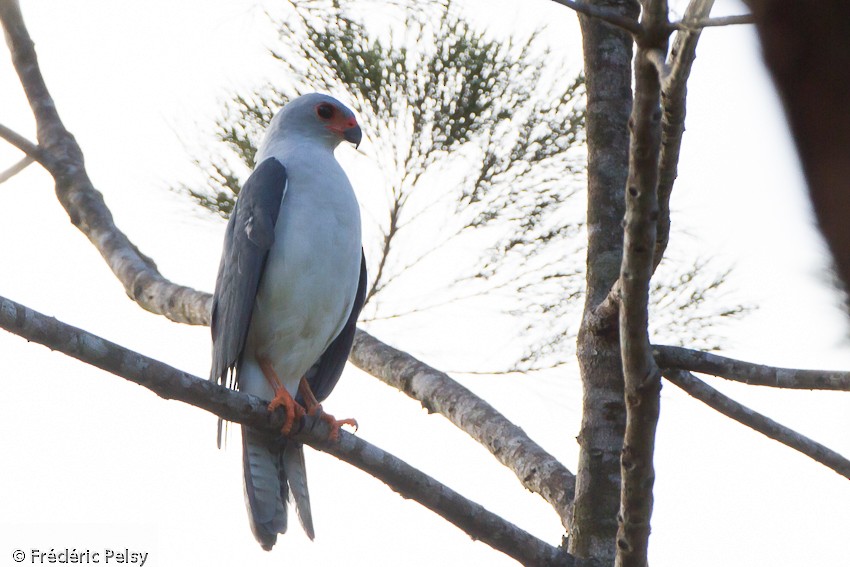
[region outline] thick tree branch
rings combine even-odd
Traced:
[[[831,449],[779,423],[727,397],[686,371],[671,369],[664,369],[663,374],[669,381],[717,411],[779,442],[808,456],[814,460],[830,468],[850,480],[850,461]]]
[[[639,37],[644,34],[644,30],[641,24],[637,20],[625,15],[620,12],[595,5],[584,1],[562,0],[554,0],[556,3],[572,9],[581,14],[598,19],[629,32],[634,36]]]
[[[620,276],[621,298],[619,315],[621,353],[625,386],[626,424],[621,460],[622,479],[616,562],[617,567],[646,567],[648,543],[653,501],[654,468],[653,463],[655,432],[659,415],[660,373],[653,358],[648,333],[649,286],[653,271],[654,247],[658,214],[658,170],[661,141],[661,86],[659,72],[653,60],[653,53],[667,53],[667,3],[663,0],[648,0],[644,5],[642,23],[650,41],[639,42],[635,60],[635,96],[630,122],[631,132],[629,174],[627,182],[624,242]]]
[[[509,421],[494,408],[445,374],[408,355],[379,341],[364,331],[358,329],[351,357],[351,362],[422,403],[429,412],[438,412],[483,445],[504,465],[513,471],[527,489],[542,496],[558,513],[567,528],[568,508],[574,496],[575,478],[564,466],[527,436],[523,430]]]
[[[625,204],[624,192],[628,175],[629,145],[628,122],[632,104],[632,70],[633,38],[629,33],[595,18],[579,14],[582,36],[587,95],[586,122],[588,151],[587,168],[587,253],[586,300],[577,342],[577,357],[580,367],[583,390],[582,421],[578,439],[580,450],[576,479],[576,495],[568,549],[574,556],[597,561],[600,565],[613,566],[616,553],[617,514],[619,506],[620,458],[625,420],[622,370],[616,316],[606,325],[600,325],[594,312],[617,280],[622,257],[623,234],[622,226]],[[616,10],[624,17],[637,21],[640,9],[636,0],[595,0],[589,3],[605,9]]]
[[[789,389],[824,390],[850,391],[850,372],[780,368],[741,361],[705,352],[670,346],[653,345],[653,350],[657,364],[663,368],[678,369],[712,375],[747,384]]]
[[[33,45],[23,21],[17,1],[1,0],[0,5],[0,16],[11,52],[14,64],[36,119],[39,144],[43,155],[40,160],[54,177],[57,197],[69,216],[72,223],[90,239],[124,287],[129,296],[147,310],[163,314],[174,321],[193,324],[209,324],[209,294],[199,294],[190,288],[173,284],[160,275],[151,259],[143,255],[115,225],[101,193],[94,188],[86,172],[82,151],[74,138],[64,127],[42,77]]]
[[[279,431],[285,414],[281,410],[269,414],[265,401],[226,388],[176,369],[82,330],[60,322],[0,296],[0,327],[145,387],[165,399],[177,400],[203,409],[228,420],[271,431]],[[329,430],[324,422],[307,416],[304,426],[293,438],[333,455],[380,479],[403,497],[415,500],[457,526],[471,536],[527,565],[573,565],[573,560],[560,550],[523,531],[390,454],[360,438],[342,431],[339,443],[328,442]]]

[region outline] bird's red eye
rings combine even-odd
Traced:
[[[331,104],[324,103],[317,106],[316,111],[318,116],[324,120],[328,120],[332,118],[334,114],[334,108]]]

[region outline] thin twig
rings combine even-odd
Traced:
[[[21,151],[30,158],[41,162],[45,157],[43,152],[40,147],[29,140],[25,137],[12,130],[4,125],[0,124],[0,138],[2,138]]]
[[[557,3],[574,10],[587,16],[593,17],[610,24],[630,32],[634,37],[641,37],[644,33],[643,26],[637,21],[624,16],[620,13],[583,2],[579,2],[571,0],[552,0]]]
[[[756,19],[750,14],[738,15],[709,18],[703,18],[693,21],[689,21],[686,17],[681,21],[670,24],[674,29],[692,31],[698,31],[708,27],[717,27],[747,24],[754,24]]]
[[[177,400],[201,408],[227,420],[270,431],[279,431],[285,415],[282,409],[270,414],[265,401],[237,392],[179,370],[80,329],[65,324],[0,296],[0,327],[31,341],[41,344],[145,387],[163,398]],[[574,561],[560,550],[540,540],[471,501],[401,460],[360,438],[342,431],[339,443],[328,442],[329,430],[322,420],[309,418],[293,438],[337,457],[378,478],[403,497],[415,500],[477,539],[527,565],[572,565]]]
[[[25,169],[31,164],[35,162],[35,158],[28,155],[6,170],[0,173],[0,184],[4,183]]]
[[[715,376],[751,385],[765,386],[788,389],[850,391],[850,372],[783,368],[769,366],[746,362],[705,352],[671,346],[653,345],[653,351],[659,367],[686,370]]]
[[[802,453],[833,470],[850,480],[850,461],[831,449],[729,398],[695,377],[689,372],[682,370],[664,369],[663,374],[669,381],[717,411],[761,433],[766,436]]]

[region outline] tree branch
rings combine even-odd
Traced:
[[[632,81],[633,37],[622,29],[608,25],[599,19],[579,14],[587,92],[586,118],[587,160],[587,246],[586,299],[577,340],[576,353],[580,368],[583,389],[581,429],[577,438],[580,448],[576,480],[576,494],[569,543],[569,551],[577,557],[595,560],[601,565],[613,565],[616,554],[617,515],[620,503],[620,458],[625,420],[622,368],[616,317],[601,325],[594,313],[618,279],[622,255],[625,200],[624,193],[628,176],[629,148],[628,122],[632,106]],[[641,10],[636,0],[598,1],[593,3],[617,11],[624,16],[636,21]]]
[[[696,50],[701,28],[692,29],[688,28],[678,32],[674,41],[669,64],[669,73],[663,83],[662,143],[660,156],[658,189],[659,209],[658,232],[656,236],[654,264],[656,268],[660,264],[669,241],[671,223],[669,205],[673,186],[678,174],[678,165],[682,141],[685,129],[687,83],[696,55]],[[697,22],[707,18],[714,4],[714,0],[693,0],[689,3],[682,22]]]
[[[631,131],[629,173],[627,182],[624,242],[620,276],[620,341],[625,388],[626,426],[621,457],[622,481],[618,522],[616,567],[646,567],[653,500],[654,469],[653,464],[655,433],[659,414],[660,374],[652,355],[648,332],[649,286],[653,271],[653,252],[658,214],[658,169],[661,140],[660,108],[661,86],[659,72],[653,61],[653,54],[667,52],[667,36],[663,31],[667,25],[667,4],[665,0],[645,1],[642,23],[651,42],[639,42],[635,60],[635,93],[630,125]]]
[[[27,339],[41,344],[145,387],[165,399],[177,400],[201,408],[227,420],[270,431],[279,431],[285,415],[281,409],[270,414],[264,401],[191,375],[82,330],[48,317],[0,296],[0,327]],[[527,565],[573,565],[573,560],[560,550],[527,533],[445,486],[392,455],[358,437],[342,431],[339,443],[328,442],[329,430],[323,421],[307,416],[302,428],[293,438],[332,455],[378,478],[403,497],[412,499],[435,512],[471,536]]]
[[[419,401],[430,412],[438,412],[485,447],[504,465],[514,472],[525,488],[540,495],[553,507],[567,528],[568,508],[574,496],[575,478],[564,466],[527,436],[523,430],[509,421],[494,408],[445,374],[408,355],[379,341],[364,331],[358,329],[350,362]]]
[[[2,138],[21,151],[31,159],[43,163],[46,158],[41,148],[23,136],[12,130],[4,125],[0,124],[0,138]]]
[[[25,169],[31,164],[35,162],[34,158],[28,155],[4,171],[0,172],[0,184],[4,183]]]
[[[709,353],[671,346],[653,345],[653,351],[658,365],[663,368],[678,369],[712,375],[747,384],[789,389],[826,390],[850,391],[850,372],[842,371],[809,370],[774,367],[741,361]]]
[[[691,395],[717,411],[761,433],[766,436],[802,453],[833,470],[850,480],[850,461],[836,452],[821,444],[776,422],[769,418],[727,397],[685,370],[663,369],[663,374],[665,378]]]
[[[579,2],[571,0],[552,0],[559,4],[572,9],[577,12],[600,20],[629,32],[636,37],[642,36],[646,32],[638,21],[628,17],[619,12],[583,2]]]
[[[82,151],[74,138],[64,127],[42,77],[32,42],[23,21],[17,1],[1,0],[0,5],[0,20],[5,30],[14,65],[23,86],[37,122],[38,139],[43,155],[40,160],[55,179],[57,197],[75,226],[81,230],[96,247],[123,285],[127,294],[144,308],[155,313],[163,314],[174,321],[193,324],[209,324],[210,296],[183,286],[175,285],[161,276],[152,260],[141,253],[115,225],[101,193],[94,188],[86,172]],[[0,135],[8,134],[7,130],[0,130]]]
[[[746,14],[742,15],[738,15],[710,18],[706,16],[695,20],[685,17],[681,22],[675,22],[670,25],[676,30],[698,31],[710,27],[717,27],[746,24],[754,24],[755,20],[752,14]]]

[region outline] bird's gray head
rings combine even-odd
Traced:
[[[341,141],[345,140],[358,146],[362,137],[362,132],[352,111],[333,97],[317,93],[311,93],[295,98],[288,103],[275,115],[269,128],[269,136],[272,137],[283,134],[288,135],[292,133],[325,142],[333,148],[337,146]]]

